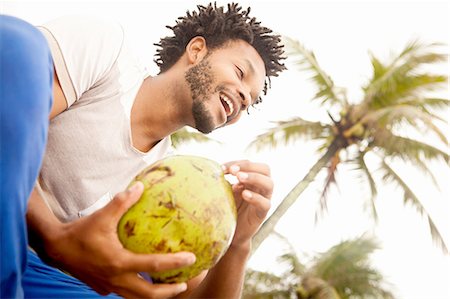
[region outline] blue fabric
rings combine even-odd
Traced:
[[[22,20],[10,16],[0,15],[0,143],[0,214],[1,222],[0,251],[1,289],[0,298],[86,298],[101,297],[97,293],[80,281],[49,266],[28,249],[25,213],[29,195],[32,190],[40,168],[45,148],[48,128],[48,118],[52,102],[53,67],[50,52],[45,38],[35,27]]]
[[[44,299],[56,298],[60,299],[65,298],[72,298],[76,299],[81,298],[121,298],[113,293],[105,297],[100,295],[94,291],[88,286],[79,280],[43,263],[41,259],[34,252],[28,251],[28,263],[23,282],[25,298],[46,298]]]
[[[0,89],[1,149],[1,175],[0,179],[1,193],[1,268],[1,298],[23,297],[23,290],[21,286],[21,280],[26,267],[27,241],[25,216],[28,197],[32,189],[40,167],[45,147],[49,113],[52,99],[52,66],[50,54],[44,38],[37,29],[21,20],[7,16],[0,16],[0,61],[1,65],[0,76]]]

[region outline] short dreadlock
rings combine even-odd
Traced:
[[[252,45],[260,55],[264,62],[267,79],[265,83],[263,91],[265,95],[269,86],[270,88],[270,77],[278,76],[278,73],[286,69],[285,65],[280,61],[285,59],[284,55],[283,47],[280,43],[281,39],[279,35],[273,35],[271,29],[261,26],[259,21],[258,23],[255,18],[249,18],[250,7],[243,11],[241,7],[235,3],[228,4],[228,8],[226,12],[223,7],[217,7],[216,3],[211,3],[206,7],[201,5],[197,5],[198,11],[188,12],[185,17],[179,17],[175,26],[165,26],[174,32],[174,36],[162,38],[155,46],[160,47],[157,51],[155,61],[160,69],[161,73],[167,70],[176,63],[183,54],[187,45],[192,38],[196,36],[201,36],[205,38],[208,48],[213,49],[222,46],[227,42],[231,40],[241,39]]]

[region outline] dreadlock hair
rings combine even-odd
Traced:
[[[208,48],[213,49],[221,47],[227,42],[231,40],[241,39],[253,46],[262,58],[265,64],[266,78],[263,91],[265,95],[269,86],[270,89],[270,77],[277,77],[278,73],[286,69],[285,65],[280,61],[286,58],[283,57],[284,51],[280,36],[272,34],[272,30],[263,26],[253,18],[249,18],[250,7],[243,11],[239,5],[235,3],[228,4],[228,8],[226,12],[223,7],[217,7],[216,3],[211,3],[207,6],[197,5],[198,11],[188,12],[186,16],[178,18],[175,26],[165,26],[174,32],[174,36],[162,38],[159,43],[153,44],[158,47],[154,60],[162,73],[174,65],[183,54],[187,45],[192,38],[196,36],[201,36],[205,38]]]

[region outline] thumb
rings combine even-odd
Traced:
[[[119,221],[123,214],[133,205],[138,201],[144,190],[144,186],[142,182],[138,181],[135,183],[125,191],[117,194],[114,198],[105,208],[105,209],[109,210],[108,213]]]

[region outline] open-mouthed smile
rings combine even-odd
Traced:
[[[232,116],[236,109],[235,105],[232,99],[231,99],[226,95],[222,93],[221,92],[219,96],[222,104],[222,105],[224,108],[226,116],[228,117]]]

